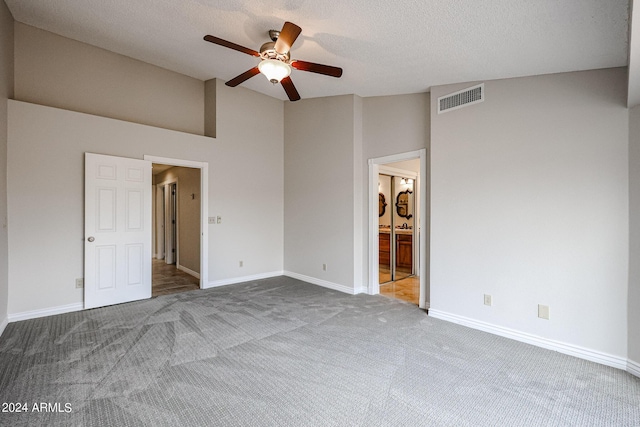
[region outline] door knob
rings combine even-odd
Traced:
[[[94,242],[95,238],[93,236],[89,236],[87,240],[90,242]]]

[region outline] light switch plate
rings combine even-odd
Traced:
[[[487,294],[485,294],[484,297],[484,305],[491,306],[492,304],[492,296]]]
[[[549,306],[539,304],[538,307],[538,316],[539,318],[548,320],[550,315],[550,311]]]

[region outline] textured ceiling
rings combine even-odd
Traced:
[[[268,40],[268,29],[280,29],[286,19],[302,27],[302,33],[291,49],[292,58],[342,67],[345,74],[339,79],[293,70],[292,79],[303,98],[348,94],[369,96],[427,92],[432,85],[621,66],[627,65],[628,47],[628,0],[457,0],[269,0],[5,0],[15,20],[203,80],[214,78],[228,80],[256,65],[256,58],[203,41],[203,35],[210,34],[256,50]],[[257,76],[242,84],[250,89],[283,99],[287,96],[280,86],[272,86],[263,76]]]

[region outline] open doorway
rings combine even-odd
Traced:
[[[414,303],[420,307],[429,309],[427,240],[428,236],[427,217],[426,153],[426,149],[369,160],[369,285],[368,289],[370,294],[382,294]]]
[[[380,294],[403,300],[419,306],[420,288],[417,260],[419,259],[417,251],[419,234],[416,220],[419,216],[418,208],[415,202],[416,198],[416,186],[420,168],[419,158],[400,162],[387,163],[379,166],[378,182],[379,190],[379,209],[378,226],[379,248],[379,274]]]
[[[202,208],[201,185],[201,170],[196,168],[153,163],[153,228],[152,297],[187,291],[201,289],[201,216]]]

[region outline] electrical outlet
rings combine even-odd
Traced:
[[[484,294],[484,305],[491,306],[492,306],[492,296],[487,294]]]
[[[222,221],[221,216],[217,216],[217,224],[221,224]]]
[[[539,318],[549,320],[550,316],[550,310],[549,306],[539,304],[538,307],[538,316]]]
[[[322,267],[323,271],[327,271],[327,264],[323,264]]]
[[[216,224],[216,217],[208,217],[208,223],[211,224]]]
[[[84,283],[83,278],[77,278],[75,281],[76,288],[82,288],[84,287]]]
[[[243,267],[243,261],[239,261],[239,267]]]

